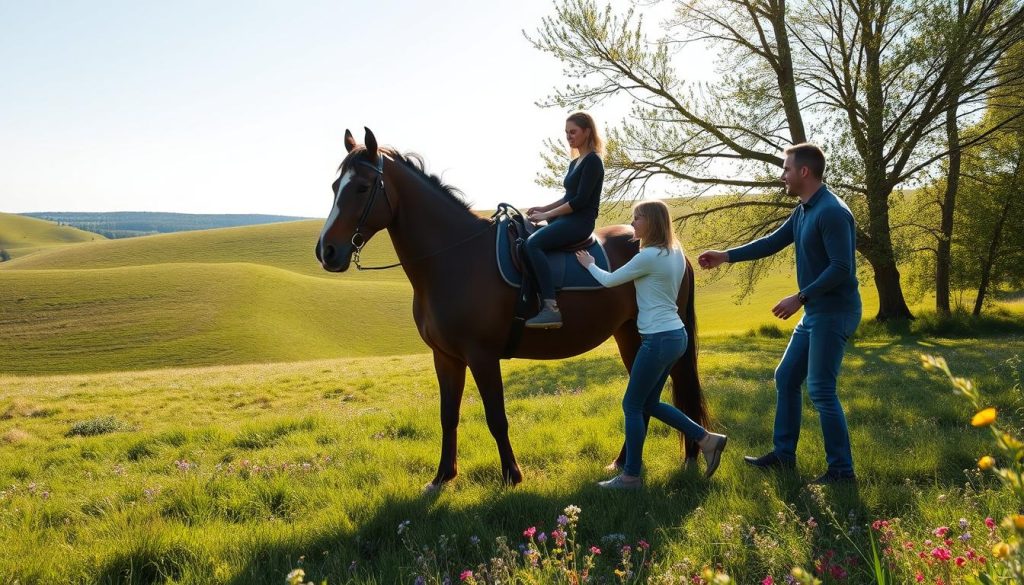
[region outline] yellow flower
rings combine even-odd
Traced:
[[[976,427],[981,427],[988,426],[994,423],[996,419],[996,409],[991,407],[982,410],[975,414],[971,421],[971,424]]]
[[[1019,531],[1024,531],[1024,515],[1016,514],[1012,516],[1013,525],[1015,529]]]
[[[993,546],[992,551],[993,556],[1000,559],[1009,557],[1010,553],[1010,546],[1005,542],[1000,542]]]
[[[995,466],[995,461],[993,457],[987,455],[979,458],[978,465],[979,469],[984,470],[988,470]]]

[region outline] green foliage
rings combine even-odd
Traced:
[[[94,436],[129,429],[129,425],[113,416],[108,415],[74,423],[67,432],[65,436]]]

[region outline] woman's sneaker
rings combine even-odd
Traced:
[[[562,327],[562,319],[560,311],[555,307],[553,308],[546,304],[545,307],[534,317],[526,321],[525,325],[527,328],[546,329],[556,329]]]
[[[703,445],[701,445],[701,450],[707,464],[705,475],[706,478],[710,478],[718,468],[721,460],[721,456],[726,446],[727,440],[727,436],[709,432]]]

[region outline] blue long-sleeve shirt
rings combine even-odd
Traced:
[[[862,309],[856,274],[855,257],[856,232],[853,215],[847,205],[830,191],[827,186],[823,185],[808,201],[797,206],[784,224],[769,235],[739,247],[727,250],[729,262],[754,260],[774,254],[791,244],[795,244],[798,286],[807,299],[805,312],[858,312]]]
[[[569,204],[574,213],[597,220],[605,170],[602,159],[595,152],[591,152],[586,155],[575,160],[569,169],[563,182],[566,192],[563,201]]]

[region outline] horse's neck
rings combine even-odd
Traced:
[[[446,251],[459,247],[462,242],[475,236],[482,237],[481,231],[487,227],[489,222],[468,211],[432,186],[404,169],[402,175],[395,180],[392,186],[398,201],[398,214],[388,230],[397,254],[411,280],[415,280],[415,274],[429,269],[432,264],[443,262]]]

